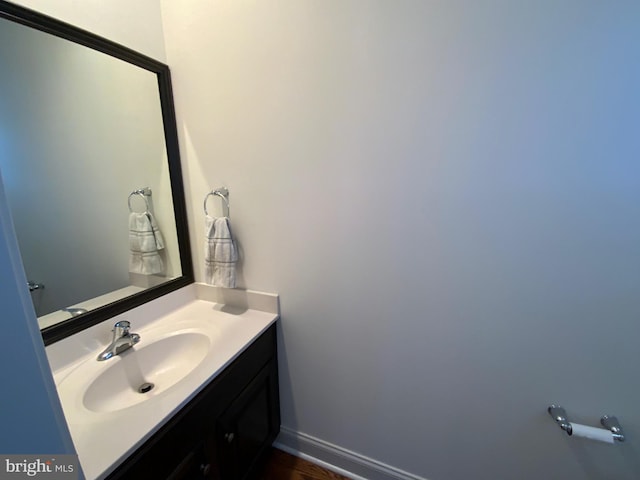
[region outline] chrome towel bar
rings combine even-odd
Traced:
[[[128,206],[130,213],[134,213],[134,211],[131,204],[131,200],[133,196],[140,196],[144,199],[146,209],[144,213],[150,213],[150,207],[149,202],[147,197],[151,197],[152,193],[151,189],[148,187],[143,187],[145,188],[138,189],[131,192],[128,197]]]
[[[207,208],[207,201],[210,196],[219,196],[223,201],[223,216],[228,217],[230,216],[229,195],[229,190],[225,187],[220,187],[211,191],[205,196],[204,201],[204,209],[205,215],[209,215]]]

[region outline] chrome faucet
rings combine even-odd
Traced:
[[[126,321],[119,321],[114,325],[113,332],[113,338],[111,343],[97,358],[98,361],[103,361],[118,355],[124,351],[127,350],[140,341],[140,336],[135,333],[130,333],[130,322]]]

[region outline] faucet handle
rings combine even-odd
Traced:
[[[129,334],[130,324],[131,323],[128,321],[123,320],[116,323],[115,323],[113,331],[114,333],[114,338],[121,337]]]

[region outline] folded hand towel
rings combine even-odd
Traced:
[[[206,236],[205,255],[205,281],[210,284],[227,288],[235,288],[236,282],[236,263],[238,258],[234,240],[232,236],[228,217],[221,217],[215,218],[207,215],[205,218],[205,232]]]
[[[164,266],[159,251],[165,248],[163,238],[153,217],[150,213],[134,213],[129,214],[129,243],[130,247],[129,268],[130,272],[148,275],[164,273]]]

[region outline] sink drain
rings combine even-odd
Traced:
[[[142,394],[146,393],[150,391],[154,388],[154,384],[152,383],[145,382],[138,388],[138,392]]]

